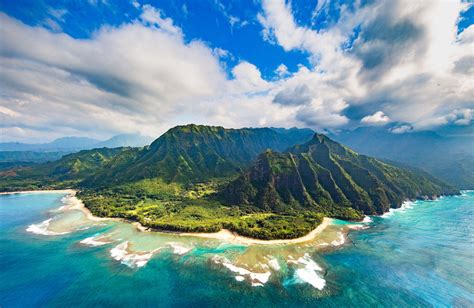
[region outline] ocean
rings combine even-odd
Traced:
[[[404,204],[403,208],[379,217],[367,217],[364,223],[356,224],[335,221],[314,241],[298,245],[248,246],[205,239],[150,232],[140,232],[131,224],[118,221],[89,221],[81,210],[67,208],[75,201],[60,193],[0,195],[0,307],[67,307],[95,306],[215,307],[474,307],[474,192],[466,191],[460,196],[443,197],[435,201],[417,201]]]

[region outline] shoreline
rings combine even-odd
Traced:
[[[71,210],[78,210],[82,212],[83,212],[87,219],[97,222],[98,221],[107,221],[107,220],[111,221],[116,220],[114,221],[118,221],[121,219],[116,218],[98,217],[93,215],[91,211],[86,207],[85,206],[82,200],[78,199],[76,196],[77,191],[75,190],[71,190],[71,191],[68,196],[69,196],[68,202],[66,204],[66,209]]]
[[[73,189],[63,189],[59,190],[28,190],[22,191],[4,192],[0,192],[0,195],[4,195],[23,194],[33,194],[52,193],[58,193],[75,194],[77,191]]]
[[[100,217],[94,216],[89,209],[87,209],[82,201],[76,197],[77,190],[71,189],[64,189],[60,190],[30,190],[10,192],[0,192],[0,195],[26,194],[36,194],[53,193],[57,193],[66,194],[69,198],[68,202],[64,202],[64,209],[75,210],[79,210],[83,212],[87,219],[93,221],[116,220],[116,218],[112,218]]]
[[[87,218],[92,221],[103,221],[107,220],[112,221],[121,221],[127,223],[131,223],[135,228],[141,232],[153,232],[165,234],[171,234],[186,237],[193,237],[213,239],[240,244],[249,245],[267,245],[290,244],[302,243],[312,240],[326,228],[334,220],[325,216],[321,224],[307,234],[305,236],[293,239],[286,239],[264,240],[242,236],[227,229],[223,229],[214,233],[189,233],[166,231],[156,231],[151,228],[146,227],[135,221],[129,221],[124,219],[116,218],[98,217],[93,215],[91,211],[87,209],[82,201],[76,197],[77,190],[71,189],[65,189],[63,190],[33,190],[10,192],[0,192],[0,195],[18,194],[37,193],[62,193],[66,194],[70,197],[69,202],[65,203],[65,208],[71,210],[81,210]]]
[[[248,245],[270,245],[293,244],[302,243],[313,240],[316,236],[322,232],[328,225],[330,225],[333,219],[324,217],[323,222],[305,236],[293,239],[286,239],[264,240],[247,237],[239,235],[238,234],[227,229],[223,229],[217,232],[213,233],[176,233],[180,236],[192,236],[201,238],[214,239],[225,241],[229,241],[233,243]]]

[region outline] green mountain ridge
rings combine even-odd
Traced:
[[[135,159],[129,162],[125,169],[122,165],[117,166],[112,163],[85,182],[86,187],[97,186],[106,186],[152,178],[160,178],[168,182],[190,182],[203,181],[218,177],[227,177],[240,172],[264,150],[268,148],[279,151],[283,150],[298,143],[308,141],[314,133],[310,130],[283,130],[277,131],[270,128],[257,128],[227,129],[220,127],[197,125],[175,126],[157,139],[147,148],[140,152]]]
[[[390,209],[399,207],[405,199],[429,198],[443,194],[451,194],[457,191],[440,181],[423,174],[417,174],[409,170],[394,167],[372,158],[357,153],[335,142],[323,135],[316,134],[312,140],[305,144],[295,146],[282,153],[267,151],[261,154],[255,164],[246,172],[226,187],[222,194],[224,201],[230,204],[243,204],[257,207],[265,211],[282,212],[291,209],[310,209],[336,216],[340,216],[347,208],[351,208],[362,214],[371,215],[382,214]],[[352,213],[355,219],[360,218],[358,214]]]
[[[2,180],[0,186],[0,191],[8,191],[51,188],[68,187],[74,183],[74,187],[78,188],[78,183],[83,180],[102,167],[114,157],[121,153],[136,151],[132,148],[99,148],[101,149],[83,150],[77,153],[64,155],[61,159],[54,161],[32,166],[0,171],[0,177]]]
[[[381,214],[400,205],[405,199],[430,198],[443,194],[456,194],[456,190],[426,174],[392,166],[372,158],[358,154],[323,135],[315,134],[310,130],[261,128],[226,129],[222,127],[187,125],[172,128],[148,146],[140,148],[93,149],[67,155],[56,161],[43,164],[0,171],[0,191],[34,189],[74,188],[80,190],[78,195],[95,216],[118,217],[140,222],[144,226],[159,230],[193,232],[216,232],[225,227],[242,235],[263,239],[293,238],[303,236],[321,223],[323,216],[359,221],[366,214]]]

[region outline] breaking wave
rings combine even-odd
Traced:
[[[105,238],[101,236],[97,237],[95,236],[91,236],[93,237],[89,237],[79,242],[81,244],[94,247],[99,246],[105,245],[111,243],[111,241],[107,241],[102,239]]]
[[[295,281],[298,283],[307,283],[319,290],[323,290],[326,285],[326,280],[318,273],[323,272],[323,269],[315,262],[310,258],[309,254],[306,253],[305,255],[297,260],[298,265],[304,265],[304,267],[295,270]]]
[[[36,234],[43,235],[51,236],[54,235],[61,235],[69,233],[70,232],[57,232],[48,230],[50,223],[53,219],[54,218],[51,218],[37,224],[31,224],[31,225],[27,227],[26,231],[29,232]]]
[[[371,217],[366,215],[362,221],[362,223],[372,223],[373,221]]]
[[[404,201],[401,206],[400,208],[395,208],[397,209],[390,208],[388,212],[384,213],[381,217],[383,218],[387,218],[398,212],[402,213],[409,209],[413,208],[413,201]]]
[[[338,232],[338,239],[332,241],[331,244],[333,246],[338,246],[343,245],[345,241],[345,237],[343,233],[342,232]]]
[[[132,253],[128,251],[128,240],[116,246],[110,250],[110,254],[112,258],[131,268],[139,268],[145,266],[155,253],[162,248],[160,248],[144,253]]]
[[[266,272],[262,273],[252,272],[245,268],[239,267],[231,263],[227,258],[217,255],[213,257],[213,261],[217,264],[221,264],[229,270],[233,272],[239,274],[234,277],[238,281],[242,281],[246,278],[249,280],[252,286],[262,286],[267,283],[271,275],[271,272]]]
[[[278,271],[281,269],[280,265],[277,259],[273,258],[271,258],[268,262],[269,265],[273,270]]]
[[[193,249],[191,248],[185,247],[180,245],[180,244],[172,242],[167,244],[173,249],[173,253],[180,255],[183,255],[187,253]]]

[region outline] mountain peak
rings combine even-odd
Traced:
[[[395,208],[401,206],[403,200],[454,192],[452,188],[440,182],[435,182],[421,174],[416,174],[408,170],[390,166],[375,159],[360,155],[321,134],[315,134],[311,140],[304,144],[295,146],[282,153],[266,151],[261,154],[251,168],[237,179],[229,184],[223,195],[223,199],[231,204],[241,203],[267,210],[280,211],[296,210],[300,208],[307,208],[325,212],[329,215],[349,219],[357,219],[364,215],[382,214],[390,208]],[[348,207],[356,211],[347,211]]]
[[[248,166],[261,153],[267,149],[282,151],[298,143],[309,141],[312,136],[311,131],[304,130],[300,131],[294,131],[290,134],[278,132],[268,128],[253,128],[229,129],[219,126],[212,126],[190,124],[173,127],[157,139],[133,161],[129,162],[129,166],[116,171],[112,170],[105,170],[104,174],[113,174],[116,179],[128,181],[159,177],[167,181],[176,181],[180,182],[201,181],[214,177],[224,177],[235,174]],[[112,178],[110,176],[100,175],[101,181]]]
[[[179,125],[169,129],[165,134],[173,133],[177,132],[188,133],[208,133],[215,132],[213,133],[224,131],[225,129],[224,127],[220,126],[210,126],[206,125],[194,124],[190,123],[192,124],[180,125]]]

